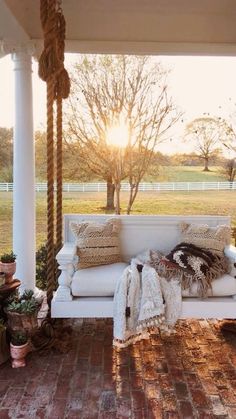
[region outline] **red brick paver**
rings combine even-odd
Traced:
[[[83,321],[83,322],[73,321],[73,343],[70,353],[62,355],[54,353],[42,357],[36,352],[28,355],[26,368],[12,369],[9,361],[0,367],[0,419],[64,419],[69,418],[86,419],[111,419],[115,418],[150,419],[175,419],[179,418],[216,419],[230,418],[236,419],[236,335],[229,333],[222,333],[217,322],[212,321],[180,321],[176,329],[176,333],[169,337],[152,335],[149,341],[139,342],[126,349],[119,350],[112,348],[112,320]]]

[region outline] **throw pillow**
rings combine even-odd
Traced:
[[[70,227],[77,240],[77,253],[79,257],[78,268],[82,269],[95,266],[111,264],[121,261],[119,236],[121,225],[121,220],[116,218],[112,218],[101,224],[93,222],[85,222],[79,223],[71,222]]]
[[[204,249],[207,249],[215,253],[222,254],[224,250],[225,246],[230,244],[231,236],[231,230],[229,226],[225,225],[220,225],[216,227],[210,227],[207,225],[199,225],[195,224],[181,223],[181,231],[182,233],[181,242],[189,243]]]

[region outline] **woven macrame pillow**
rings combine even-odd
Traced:
[[[104,224],[100,224],[93,222],[83,222],[79,224],[71,221],[70,227],[77,240],[77,253],[79,257],[78,268],[81,269],[102,265],[112,264],[121,261],[119,236],[121,225],[120,220],[116,218],[108,219]]]
[[[207,225],[202,225],[182,223],[180,224],[182,234],[181,241],[186,243],[190,243],[204,249],[207,249],[215,253],[222,254],[224,250],[225,246],[230,244],[231,236],[231,230],[229,226],[225,225],[220,225],[216,227],[210,227]]]

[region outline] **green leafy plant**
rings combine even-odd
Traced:
[[[11,334],[11,343],[15,346],[21,346],[28,342],[28,337],[26,333],[23,331],[16,331]]]
[[[17,294],[19,293],[14,294],[14,296],[9,299],[6,308],[7,311],[14,312],[21,314],[33,315],[34,314],[39,310],[41,303],[40,301],[36,300],[36,299],[33,294],[33,290],[25,290],[25,292],[21,295]]]
[[[46,245],[43,245],[37,250],[36,255],[36,286],[42,290],[46,290],[47,286],[47,249]],[[57,270],[57,263],[55,263],[55,276],[56,278]],[[56,245],[54,249],[56,253]]]
[[[12,250],[12,252],[3,254],[0,259],[2,263],[11,263],[15,262],[16,258],[16,256],[13,252]]]

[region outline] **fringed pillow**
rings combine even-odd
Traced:
[[[77,240],[77,253],[79,257],[78,268],[81,269],[102,265],[112,264],[121,261],[119,236],[121,225],[121,220],[117,218],[111,218],[102,224],[91,222],[85,222],[79,223],[71,222],[70,227]]]
[[[223,253],[225,246],[230,244],[231,236],[231,230],[229,226],[225,225],[220,225],[216,227],[210,227],[207,225],[190,224],[186,223],[181,223],[180,226],[182,235],[181,242],[188,243],[192,244],[199,247],[221,255]]]

